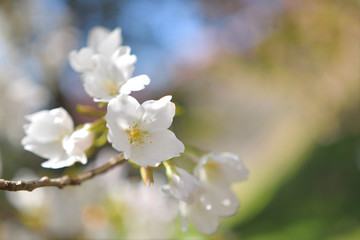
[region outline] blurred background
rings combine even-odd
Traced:
[[[1,0],[0,7],[0,178],[21,180],[38,178],[45,175],[53,177],[85,171],[81,165],[61,170],[42,169],[39,164],[44,160],[23,150],[20,142],[23,135],[24,116],[35,111],[62,106],[72,114],[77,124],[88,120],[75,113],[76,104],[94,104],[84,91],[80,78],[70,67],[67,58],[70,51],[85,46],[88,32],[92,27],[100,25],[111,29],[122,28],[124,42],[138,58],[134,75],[148,74],[152,81],[149,87],[133,95],[141,101],[158,98],[171,93],[181,114],[174,119],[173,129],[182,141],[215,152],[228,151],[237,153],[250,171],[249,180],[233,186],[242,204],[237,215],[224,220],[218,232],[211,236],[203,236],[191,227],[189,233],[181,233],[176,204],[158,191],[163,180],[160,176],[153,187],[145,188],[127,164],[79,186],[62,189],[43,188],[28,192],[0,192],[0,239],[252,239],[360,239],[360,16],[358,0],[202,0],[197,1],[183,0],[162,1],[158,0],[99,1],[95,0]],[[92,157],[85,170],[93,168],[117,153],[109,148],[105,148]]]

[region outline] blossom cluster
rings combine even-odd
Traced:
[[[96,121],[75,126],[70,114],[63,108],[44,110],[27,116],[28,123],[24,127],[26,135],[21,142],[24,148],[48,160],[40,165],[46,168],[58,168],[69,167],[77,162],[86,164],[93,149],[105,145],[108,141],[116,151],[121,152],[126,159],[139,167],[144,183],[148,186],[153,183],[152,175],[155,168],[161,171],[160,165],[164,166],[169,183],[162,187],[163,191],[179,201],[179,213],[183,220],[183,230],[187,230],[187,219],[202,233],[210,234],[216,231],[219,225],[219,218],[230,216],[236,213],[239,206],[238,200],[229,186],[234,182],[244,181],[247,177],[248,171],[236,155],[228,153],[210,153],[193,156],[188,168],[184,168],[182,162],[187,161],[182,156],[188,156],[184,145],[169,128],[175,115],[175,104],[171,102],[172,96],[165,96],[157,100],[149,100],[140,104],[134,97],[130,96],[131,92],[144,89],[150,82],[148,75],[132,76],[137,57],[131,53],[130,47],[122,45],[121,29],[117,28],[112,31],[102,27],[95,27],[90,31],[87,46],[69,54],[69,61],[72,68],[80,74],[86,93],[96,102],[100,102],[99,107],[106,106],[106,111],[93,107],[81,106],[77,109],[81,113],[99,117]]]

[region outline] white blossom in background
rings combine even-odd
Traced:
[[[169,179],[169,184],[162,187],[163,191],[172,195],[177,199],[189,203],[193,203],[199,200],[201,195],[203,194],[205,190],[199,180],[185,170],[176,166],[174,170],[168,173]]]
[[[198,164],[194,171],[194,175],[197,176],[204,185],[207,190],[202,197],[201,201],[203,206],[210,211],[219,216],[224,217],[232,216],[237,212],[239,205],[237,198],[230,188],[232,183],[244,181],[248,178],[248,170],[239,159],[237,155],[230,153],[210,153],[205,155],[200,159]]]
[[[111,198],[117,206],[122,206],[120,207],[126,211],[122,211],[123,217],[125,221],[123,221],[125,234],[122,238],[129,239],[173,239],[176,228],[174,225],[174,221],[177,215],[177,203],[174,198],[170,198],[162,193],[160,186],[166,182],[165,177],[154,173],[154,184],[147,188],[142,182],[134,182],[129,179],[124,179],[111,189]]]
[[[0,229],[0,239],[13,240],[44,240],[49,239],[45,237],[40,235],[40,233],[36,232],[20,223],[20,221],[16,221],[10,218],[6,218],[1,222]]]
[[[66,26],[62,26],[54,29],[54,30],[45,33],[44,35],[40,36],[39,43],[39,48],[33,51],[40,51],[42,63],[48,69],[56,70],[60,68],[65,64],[67,64],[69,50],[70,51],[75,48],[77,43],[77,34],[75,30],[71,27]],[[46,81],[54,81],[50,79],[46,79]]]
[[[15,146],[19,146],[19,141],[23,136],[23,131],[21,126],[24,124],[24,116],[30,113],[38,110],[46,106],[50,98],[50,95],[47,89],[43,86],[36,83],[27,77],[23,77],[17,78],[16,76],[15,69],[8,68],[10,69],[1,69],[2,75],[0,78],[0,107],[2,111],[0,113],[0,132],[4,133],[9,141]]]
[[[122,47],[109,59],[106,58],[100,55],[94,56],[95,67],[92,71],[88,71],[83,74],[84,85],[86,92],[98,102],[107,102],[121,93],[129,94],[133,91],[138,91],[144,89],[150,82],[148,75],[141,75],[131,78],[136,59],[134,55],[130,55],[130,48],[126,47]]]
[[[192,198],[192,201],[187,201],[183,197],[187,195],[185,190],[189,188],[189,183],[187,186],[183,185],[183,192],[186,194],[179,194],[178,186],[171,184],[170,185],[172,195],[179,200],[179,209],[183,222],[183,231],[187,231],[187,223],[186,219],[190,221],[199,231],[205,234],[212,234],[217,230],[220,224],[219,218],[232,216],[237,212],[239,205],[236,195],[232,192],[231,187],[232,183],[246,180],[248,176],[248,171],[236,155],[229,153],[209,153],[200,158],[198,163],[194,170],[194,174],[193,176],[188,173],[179,175],[183,180],[177,182],[189,182],[186,178],[196,178],[201,184],[203,190],[198,194],[196,198]]]
[[[122,43],[121,30],[120,28],[116,28],[111,32],[107,29],[103,27],[98,26],[93,28],[90,32],[87,40],[88,46],[83,48],[78,51],[72,51],[69,55],[69,60],[70,64],[74,70],[80,73],[87,71],[92,70],[96,65],[94,61],[93,56],[100,55],[108,59],[112,56],[116,49],[120,47]]]
[[[49,159],[48,161],[42,163],[41,166],[47,168],[60,168],[70,166],[76,162],[87,163],[87,158],[85,152],[93,143],[93,133],[89,130],[90,124],[85,124],[81,129],[74,131],[74,124],[72,119],[66,111],[62,108],[57,108],[52,110],[45,110],[26,116],[27,120],[31,122],[24,127],[26,135],[22,140],[22,144],[25,149],[38,155],[41,157]]]
[[[205,155],[201,157],[195,169],[194,168],[194,173],[201,181],[210,185],[214,184],[227,185],[236,182],[245,181],[248,177],[248,169],[244,165],[237,155],[232,153],[225,152],[223,153],[210,153]]]
[[[31,192],[25,191],[16,192],[12,192],[6,191],[5,195],[9,203],[20,212],[23,212],[28,214],[39,215],[39,210],[43,208],[44,206],[46,195],[46,189],[40,188]],[[12,180],[32,180],[39,179],[39,176],[29,169],[19,169],[16,173]]]
[[[184,146],[182,142],[178,140],[172,131],[168,130],[175,114],[175,104],[170,101],[172,96],[166,96],[156,101],[152,100],[147,101],[140,105],[136,99],[128,95],[122,94],[111,100],[108,105],[108,111],[106,117],[109,130],[108,136],[108,140],[116,150],[124,152],[124,157],[141,166],[146,167],[150,166],[154,167],[158,166],[161,162],[180,155],[184,150]]]
[[[90,32],[88,40],[88,47],[84,47],[79,51],[72,51],[69,55],[70,64],[74,70],[82,74],[83,81],[86,92],[98,102],[107,102],[111,99],[122,93],[129,94],[133,91],[138,91],[144,89],[150,82],[148,75],[140,75],[132,78],[136,56],[130,54],[130,47],[126,46],[121,46],[122,41],[121,34],[121,30],[117,28],[111,32],[107,29],[102,27],[95,27]]]
[[[192,204],[185,203],[187,202],[179,201],[179,212],[182,219],[182,231],[187,233],[188,229],[188,224],[187,220],[191,222],[196,228],[200,232],[204,234],[212,234],[216,232],[220,225],[220,221],[218,216],[214,214],[210,211],[203,207],[200,201],[196,202]]]
[[[101,197],[103,193],[100,188],[94,191],[94,188],[90,185],[85,184],[80,188],[65,188],[61,190],[51,188],[47,189],[46,202],[48,206],[44,219],[47,219],[44,223],[44,228],[56,238],[61,239],[74,239],[81,234],[83,227],[83,223],[81,217],[82,212],[85,205],[91,203],[99,201],[97,198]]]

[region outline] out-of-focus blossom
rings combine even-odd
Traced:
[[[198,201],[192,204],[188,204],[182,201],[179,202],[179,207],[180,215],[182,218],[182,231],[185,232],[188,230],[187,222],[186,219],[187,219],[195,226],[198,231],[204,234],[211,234],[217,231],[217,230],[220,225],[219,217],[206,209],[202,205],[200,201]]]
[[[38,188],[31,192],[26,191],[12,192],[6,191],[5,194],[11,205],[15,207],[18,211],[23,212],[29,214],[38,214],[39,209],[41,209],[44,205],[46,193],[46,190],[42,188]],[[32,180],[39,179],[39,176],[38,176],[30,170],[26,169],[20,169],[16,174],[12,180]]]
[[[229,153],[210,153],[201,157],[197,165],[194,170],[194,176],[179,168],[176,168],[176,172],[183,173],[178,175],[179,181],[175,178],[170,177],[170,191],[174,197],[179,200],[179,206],[180,214],[183,220],[183,231],[187,231],[187,219],[201,232],[205,234],[211,234],[216,231],[220,224],[219,217],[227,217],[233,215],[237,212],[239,205],[237,198],[231,189],[231,184],[235,182],[246,180],[248,176],[248,171],[236,155]],[[193,181],[192,186],[202,186],[201,191],[189,191],[189,179],[195,179],[195,176],[199,182]],[[191,196],[187,192],[197,192],[190,201],[184,196]],[[187,181],[188,185],[180,184]],[[176,179],[178,184],[173,184]]]
[[[46,211],[45,216],[46,221],[44,224],[47,231],[58,238],[73,239],[81,233],[82,229],[82,223],[81,219],[82,209],[84,205],[89,203],[95,202],[98,198],[102,196],[101,189],[93,190],[95,189],[85,183],[82,187],[77,189],[73,188],[65,188],[59,192],[58,189],[49,189],[47,194],[46,201],[50,207]]]
[[[93,133],[89,129],[90,125],[88,124],[84,125],[81,129],[74,131],[74,125],[73,121],[67,112],[62,108],[58,108],[51,110],[45,110],[26,116],[30,123],[24,126],[26,135],[22,140],[22,144],[26,150],[30,151],[44,158],[48,158],[49,160],[40,164],[46,168],[60,168],[70,166],[76,162],[87,163],[87,158],[85,152],[92,144],[93,140]]]
[[[248,171],[247,169],[240,160],[238,156],[232,153],[210,153],[201,157],[198,164],[194,170],[194,174],[204,183],[207,185],[228,185],[234,182],[238,182],[246,180],[248,177]]]
[[[17,221],[15,221],[11,219],[8,219],[1,222],[0,231],[0,237],[1,239],[12,240],[44,240],[48,238],[42,236],[38,233],[27,228],[23,225],[22,225]]]
[[[78,160],[81,162],[85,164],[86,162],[87,161],[83,159],[87,157],[86,156],[83,152],[90,148],[93,142],[93,133],[90,129],[91,125],[89,124],[85,124],[82,128],[72,133],[69,138],[63,140],[63,147],[68,155],[71,156],[81,156],[82,160]]]
[[[166,96],[157,101],[153,100],[146,101],[141,106],[135,98],[122,94],[110,101],[108,105],[108,111],[106,117],[109,130],[108,139],[116,150],[124,152],[125,158],[130,160],[139,165],[145,167],[150,166],[154,167],[158,166],[161,162],[180,155],[184,150],[184,146],[182,142],[176,138],[175,134],[168,129],[172,122],[175,112],[175,104],[170,101],[172,96]]]
[[[2,111],[0,113],[0,132],[4,132],[9,140],[16,146],[23,135],[23,132],[21,127],[24,123],[24,115],[34,112],[47,105],[50,97],[48,90],[41,85],[35,83],[27,77],[12,79],[14,74],[10,71],[3,71],[4,73],[0,79],[0,107]]]
[[[111,57],[116,50],[122,44],[121,29],[117,28],[111,32],[107,29],[103,27],[98,26],[93,28],[90,32],[88,38],[88,47],[83,48],[78,51],[72,51],[69,56],[69,60],[71,65],[74,70],[80,73],[93,69],[96,65],[94,61],[93,56],[100,55],[108,59]]]
[[[183,169],[175,166],[175,171],[168,170],[169,181],[169,185],[163,186],[162,189],[163,191],[171,193],[175,198],[188,203],[193,203],[199,199],[201,195],[204,191],[204,188],[200,182],[194,176]]]
[[[230,186],[232,183],[246,180],[248,176],[248,171],[239,159],[238,156],[230,153],[211,153],[202,157],[194,171],[194,173],[206,187],[207,190],[201,198],[202,205],[208,210],[219,216],[225,217],[230,216],[236,213],[239,206],[238,201],[234,193],[231,191]]]
[[[141,75],[131,78],[134,68],[134,64],[137,58],[133,55],[130,55],[130,47],[122,47],[114,53],[110,59],[107,58],[101,55],[97,55],[92,58],[95,64],[94,69],[83,74],[84,86],[86,91],[95,101],[106,102],[120,94],[120,93],[129,94],[133,91],[138,91],[144,89],[150,82],[148,75]]]
[[[134,70],[134,65],[136,61],[136,55],[130,55],[130,47],[126,46],[121,46],[122,41],[121,34],[121,30],[117,28],[111,32],[107,29],[102,27],[95,27],[90,31],[88,39],[88,47],[84,47],[79,51],[72,51],[69,55],[69,61],[74,70],[82,74],[85,90],[95,101],[102,102],[107,102],[121,93],[129,94],[133,91],[138,91],[144,89],[144,87],[150,83],[150,78],[146,75],[142,75],[134,77],[131,77]]]
[[[165,183],[165,179],[155,173],[154,174],[155,181],[153,185],[147,187],[141,182],[133,182],[128,179],[124,179],[111,189],[111,199],[124,210],[122,213],[125,219],[124,224],[125,238],[130,239],[172,239],[175,230],[173,222],[177,214],[177,202],[172,198],[167,197],[161,190],[160,186]]]
[[[41,54],[41,59],[46,68],[50,69],[54,69],[56,71],[63,66],[67,62],[68,58],[68,52],[73,49],[76,45],[77,41],[76,34],[77,36],[75,29],[65,26],[60,27],[48,33],[41,36],[39,40],[38,47]],[[46,79],[46,81],[51,81],[50,79]]]

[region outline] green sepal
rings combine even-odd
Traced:
[[[91,124],[92,125],[89,129],[89,131],[94,131],[95,133],[98,132],[103,132],[106,128],[106,122],[104,118],[102,118],[96,121]]]
[[[180,116],[185,114],[185,108],[182,106],[177,104],[176,106],[175,115],[176,116]]]
[[[108,105],[107,104],[106,102],[100,102],[98,105],[99,108],[102,108]]]
[[[130,160],[132,159],[128,159],[128,163],[134,168],[137,169],[141,167],[132,161]]]
[[[171,179],[171,175],[176,174],[176,175],[180,175],[176,169],[176,165],[172,160],[172,159],[169,160],[161,162],[163,163],[161,164],[165,167],[166,171],[166,175],[168,179],[169,182],[171,182],[172,178]]]
[[[140,167],[140,171],[141,177],[146,187],[150,187],[154,182],[153,175],[153,168],[151,167],[146,167],[148,168],[142,167]]]
[[[96,138],[94,141],[93,146],[98,147],[100,147],[106,144],[107,143],[107,139],[108,129],[107,129],[104,131],[97,137]]]

